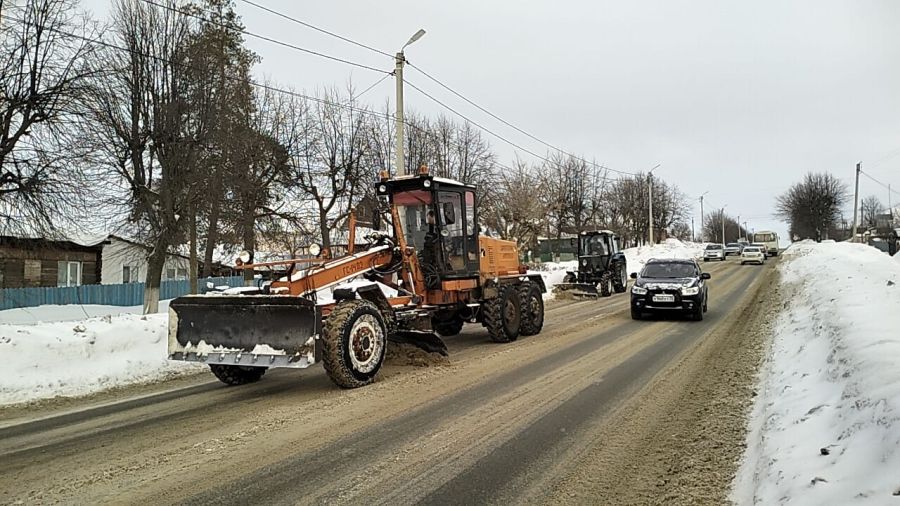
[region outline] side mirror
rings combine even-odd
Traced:
[[[707,273],[705,272],[701,274],[700,278],[706,280],[712,279],[710,273]]]
[[[630,274],[630,278],[633,279],[637,279],[639,273],[633,272]]]
[[[443,210],[444,225],[450,225],[455,223],[455,212],[453,203],[449,202],[444,203],[442,208]]]

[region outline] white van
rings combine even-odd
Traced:
[[[759,231],[752,234],[753,239],[752,243],[760,243],[766,245],[766,252],[768,256],[777,256],[779,252],[778,236],[776,232],[772,231]]]

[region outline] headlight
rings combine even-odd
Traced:
[[[321,252],[321,246],[316,243],[312,243],[308,248],[310,255],[314,256],[318,256]]]
[[[581,261],[581,265],[583,266],[587,266],[587,262],[588,263],[586,259],[582,259]]]
[[[693,287],[683,287],[681,290],[682,295],[687,296],[693,295],[697,295],[699,293],[699,289],[698,285]]]
[[[386,185],[382,184],[383,185],[379,185],[378,190],[381,193],[385,193],[387,192],[387,188]]]
[[[239,253],[238,257],[242,263],[246,264],[250,261],[251,257],[250,253],[248,251],[244,250]]]
[[[430,188],[431,186],[431,182],[430,180],[426,180],[423,182],[423,186],[426,188]]]
[[[649,291],[645,288],[640,286],[634,285],[632,288],[632,293],[638,295],[644,295]]]

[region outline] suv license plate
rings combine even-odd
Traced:
[[[656,302],[672,302],[676,301],[674,295],[668,294],[661,294],[657,295],[653,295],[653,301]]]

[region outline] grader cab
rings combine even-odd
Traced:
[[[369,235],[369,248],[339,258],[310,261],[299,259],[266,263],[289,265],[287,276],[264,285],[257,293],[180,297],[170,304],[169,359],[207,363],[218,378],[229,385],[258,381],[268,368],[280,367],[304,368],[321,361],[329,377],[342,388],[360,387],[373,381],[383,362],[388,340],[414,344],[427,351],[446,354],[446,346],[436,334],[446,337],[458,334],[466,322],[483,324],[493,342],[513,342],[520,336],[539,334],[543,324],[545,287],[540,275],[529,274],[520,261],[515,243],[479,235],[476,187],[429,175],[424,169],[415,175],[381,179],[375,186],[381,207],[372,221],[376,230]],[[389,231],[379,231],[381,217],[389,217]],[[318,300],[330,288],[331,300]],[[240,268],[251,269],[261,264],[243,264]]]

